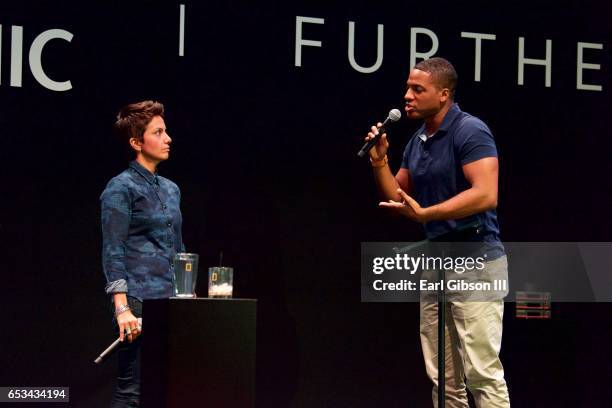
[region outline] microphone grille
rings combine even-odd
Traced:
[[[401,114],[399,110],[397,109],[393,109],[389,112],[388,117],[392,122],[396,122],[397,121],[401,118]]]

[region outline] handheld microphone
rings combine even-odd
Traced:
[[[109,355],[118,347],[121,342],[119,338],[118,338],[108,347],[96,358],[94,362],[99,365],[103,362],[105,358]],[[138,323],[140,329],[142,326],[142,318],[138,318]]]
[[[378,128],[378,134],[373,138],[365,143],[362,147],[358,153],[358,157],[364,157],[369,151],[377,142],[381,135],[386,132],[385,127],[387,124],[398,121],[401,117],[401,112],[397,109],[392,109],[389,113],[387,117],[380,128]]]

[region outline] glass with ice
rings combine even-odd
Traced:
[[[231,298],[233,291],[233,268],[229,267],[209,267],[209,273],[208,294],[209,298]]]

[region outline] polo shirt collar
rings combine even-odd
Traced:
[[[442,132],[446,133],[451,125],[455,120],[461,113],[458,103],[453,103],[449,110],[445,116],[439,128],[436,133]]]
[[[158,179],[157,173],[153,174],[139,163],[135,160],[130,162],[129,167],[133,169],[143,177],[150,184],[159,184]]]
[[[425,124],[423,124],[417,133],[419,138],[424,142],[432,138],[437,135],[443,135],[447,133],[449,128],[456,118],[460,115],[461,111],[457,103],[453,103],[449,110],[446,114],[440,126],[436,132],[432,135],[428,137],[425,130]]]

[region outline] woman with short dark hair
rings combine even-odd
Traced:
[[[102,260],[104,273],[107,281],[105,290],[112,298],[115,319],[122,343],[119,349],[119,372],[116,390],[111,405],[113,407],[138,406],[140,378],[140,326],[138,320],[141,315],[143,299],[167,298],[174,295],[173,260],[176,253],[184,250],[181,233],[180,190],[175,183],[157,174],[157,165],[168,159],[172,140],[166,130],[163,104],[152,101],[144,101],[125,106],[118,114],[115,126],[118,135],[128,143],[135,154],[135,158],[126,170],[110,180],[101,196],[101,219],[103,238]]]

